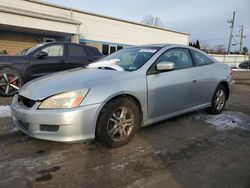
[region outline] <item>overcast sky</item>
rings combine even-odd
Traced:
[[[149,15],[158,16],[163,22],[164,26],[168,29],[184,32],[191,34],[191,41],[198,39],[204,44],[208,45],[211,47],[222,44],[227,48],[230,33],[227,21],[232,18],[234,9],[236,12],[235,35],[238,35],[240,30],[239,26],[244,24],[244,34],[248,36],[243,41],[243,46],[247,46],[250,52],[250,0],[187,0],[123,0],[125,1],[117,0],[51,0],[47,0],[47,2],[53,3],[65,6],[79,9],[118,18],[139,22],[143,19],[144,16]],[[239,37],[235,37],[233,41],[236,45],[233,49],[239,49]]]

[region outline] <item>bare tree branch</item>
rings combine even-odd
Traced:
[[[163,28],[163,23],[159,17],[150,15],[148,15],[144,17],[141,21],[141,23],[145,24],[146,25],[154,26],[155,27],[159,27]]]

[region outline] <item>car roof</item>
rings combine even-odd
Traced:
[[[154,48],[162,48],[169,45],[170,44],[149,44],[145,45],[139,45],[131,46],[131,48],[151,48],[149,47]]]
[[[90,49],[97,49],[97,48],[93,46],[89,46],[85,44],[78,43],[74,43],[66,41],[57,41],[55,42],[49,42],[43,43],[44,45],[55,44],[65,44],[78,45],[83,46]]]
[[[43,44],[71,44],[82,45],[84,44],[78,43],[74,43],[66,41],[57,41],[53,42],[47,42]]]
[[[148,44],[144,45],[132,45],[127,48],[161,48],[169,46],[175,46],[184,47],[188,47],[187,45],[171,44]],[[81,45],[88,46],[80,43],[74,43],[66,41],[58,41],[54,42],[49,42],[44,44],[72,44]],[[93,46],[89,46],[87,47],[91,47]]]
[[[168,46],[171,47],[182,47],[189,48],[189,47],[188,45],[174,44],[150,44],[146,45],[143,45],[131,46],[127,48],[156,48],[160,49]]]

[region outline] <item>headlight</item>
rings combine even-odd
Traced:
[[[90,89],[80,89],[82,90],[77,90],[64,93],[60,94],[50,97],[43,101],[39,107],[39,109],[56,109],[67,108],[71,108],[78,107],[83,100],[84,98],[87,94],[89,90]]]

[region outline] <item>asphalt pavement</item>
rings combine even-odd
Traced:
[[[115,187],[147,187],[194,188],[199,187],[210,188],[245,188],[250,187],[250,88],[250,73],[234,72],[236,83],[233,93],[223,113],[216,116],[207,115],[205,111],[195,112],[171,119],[139,130],[131,142],[123,147],[115,149],[106,149],[94,141],[84,143],[70,144],[58,143],[31,138],[16,130],[10,117],[0,117],[0,187]],[[6,111],[12,98],[0,98],[0,112],[4,106]]]

